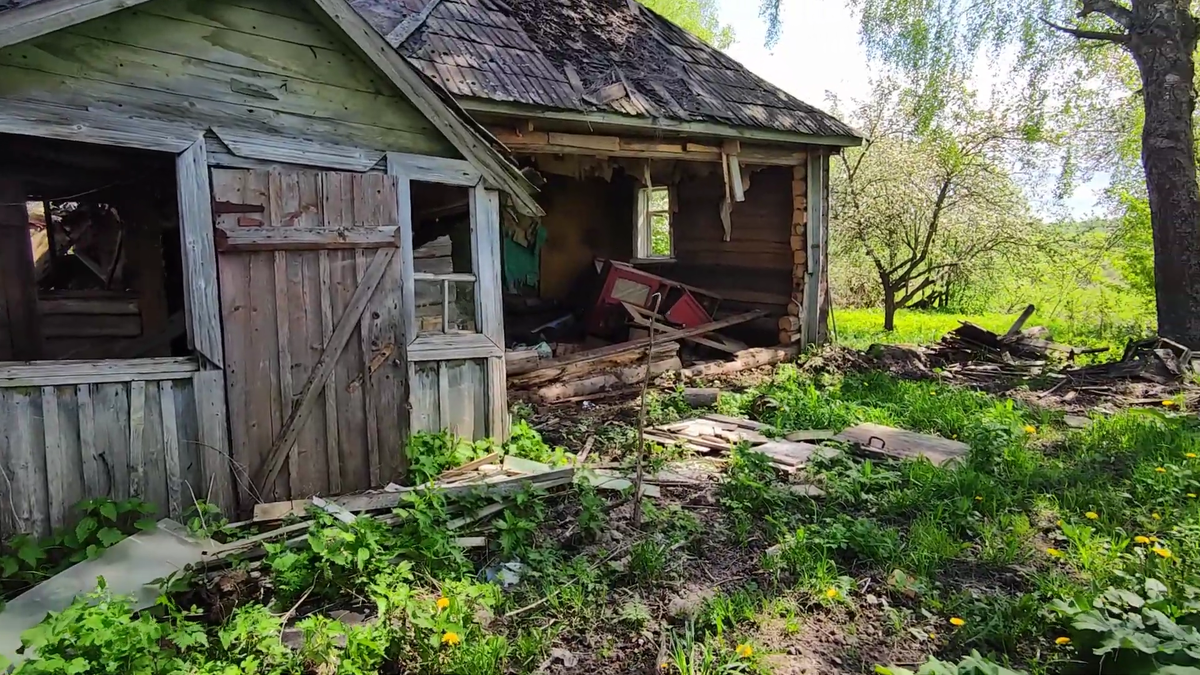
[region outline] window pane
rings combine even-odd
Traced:
[[[475,313],[474,281],[449,281],[439,280],[417,280],[415,288],[418,334],[463,333],[473,333],[478,331]]]
[[[670,257],[672,253],[670,219],[667,214],[653,214],[651,217],[651,252],[654,257]]]
[[[650,199],[650,206],[649,210],[652,212],[666,212],[670,210],[669,188],[655,188],[651,190]]]

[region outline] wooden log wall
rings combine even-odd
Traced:
[[[217,126],[239,127],[381,151],[400,151],[447,157],[459,156],[443,135],[343,40],[308,11],[306,3],[283,0],[153,0],[144,4],[0,50],[0,99],[74,107],[100,112],[111,109],[125,119],[135,117],[192,123],[199,129]]]
[[[807,171],[806,165],[802,164],[793,168],[793,177],[791,188],[793,208],[791,218],[790,249],[793,255],[792,282],[791,298],[787,306],[787,314],[779,320],[780,333],[779,338],[781,344],[789,345],[798,343],[802,340],[803,310],[803,302],[807,269],[807,230],[808,226]]]
[[[221,497],[210,493],[210,486],[228,478],[205,473],[215,466],[229,467],[225,458],[203,458],[214,444],[197,411],[195,378],[203,375],[189,359],[141,359],[137,374],[121,374],[121,361],[0,367],[0,540],[21,532],[45,537],[55,528],[73,525],[77,514],[71,508],[82,500],[100,497],[122,500],[137,497],[156,507],[158,516],[179,518],[198,498],[220,503]]]

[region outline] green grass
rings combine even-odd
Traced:
[[[839,343],[861,350],[874,343],[933,344],[962,321],[969,321],[994,332],[1005,333],[1019,314],[987,314],[969,315],[934,312],[899,310],[896,316],[896,330],[890,333],[883,330],[883,311],[876,309],[836,309],[834,316]],[[1079,347],[1112,347],[1110,358],[1119,357],[1128,339],[1143,337],[1147,327],[1125,324],[1118,326],[1098,327],[1094,324],[1083,324],[1035,314],[1026,322],[1025,327],[1044,326],[1050,330],[1052,341]]]

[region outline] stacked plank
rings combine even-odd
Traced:
[[[802,339],[802,323],[804,290],[807,273],[807,227],[808,223],[807,176],[806,165],[801,164],[794,167],[792,188],[793,200],[792,228],[790,242],[793,253],[793,279],[792,298],[788,305],[787,314],[779,320],[780,344],[786,345],[799,344]]]
[[[535,400],[545,403],[561,402],[581,396],[589,396],[618,390],[641,383],[646,378],[648,369],[651,376],[682,369],[682,363],[679,357],[679,343],[674,340],[654,345],[652,354],[649,345],[595,359],[544,368],[510,378],[508,382],[510,388],[529,391]]]
[[[804,468],[814,457],[830,457],[838,455],[838,450],[808,442],[833,436],[830,432],[807,432],[781,440],[774,440],[765,434],[771,427],[760,422],[715,414],[646,429],[645,438],[649,441],[668,446],[679,446],[699,454],[728,453],[736,446],[746,443],[753,451],[766,455],[777,470],[787,473],[795,473]]]

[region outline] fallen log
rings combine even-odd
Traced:
[[[682,394],[684,400],[691,408],[701,408],[715,406],[720,396],[721,390],[717,388],[685,388]]]
[[[567,399],[599,393],[634,384],[643,380],[646,376],[647,367],[643,365],[624,368],[605,374],[570,382],[563,382],[541,388],[534,393],[535,398],[544,403],[554,403]],[[651,377],[670,371],[676,371],[682,368],[682,361],[676,356],[671,358],[654,362],[651,367]]]
[[[748,349],[738,353],[732,361],[702,364],[681,370],[681,374],[684,379],[719,376],[732,374],[757,367],[777,364],[798,356],[801,350],[799,346],[789,346],[785,347],[763,348]]]

